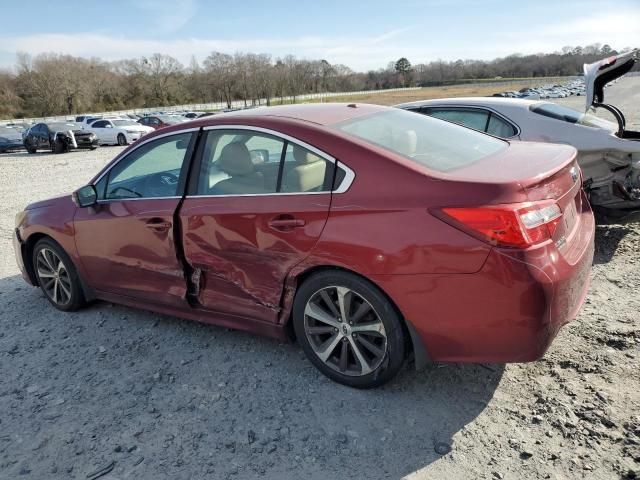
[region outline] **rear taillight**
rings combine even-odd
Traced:
[[[447,222],[464,230],[485,241],[494,245],[521,248],[526,248],[543,242],[552,238],[562,213],[557,203],[541,202],[537,203],[472,207],[452,207],[442,208],[438,217]]]

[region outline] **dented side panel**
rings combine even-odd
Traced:
[[[171,226],[179,198],[125,201],[114,201],[102,203],[96,207],[77,209],[74,220],[76,245],[90,285],[97,290],[128,296],[169,305],[185,306],[186,285],[183,267],[177,258],[173,229],[149,229],[149,223],[165,222]]]
[[[292,268],[307,257],[320,237],[326,222],[332,194],[215,197],[186,197],[179,213],[183,238],[184,256],[190,267],[200,275],[197,291],[197,300],[202,308],[277,323],[285,279]],[[300,220],[298,227],[282,228],[271,225],[272,220],[287,218]]]

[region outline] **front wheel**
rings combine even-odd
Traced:
[[[63,311],[74,311],[86,304],[79,277],[71,260],[64,250],[56,243],[49,239],[42,239],[36,243],[33,252],[32,263],[41,289],[51,304],[56,308]]]
[[[293,314],[293,325],[297,338],[310,361],[326,376],[339,383],[357,388],[370,388],[382,385],[392,379],[402,367],[405,357],[405,341],[401,318],[387,297],[372,283],[354,274],[340,271],[325,271],[309,277],[299,288],[294,301]]]
[[[128,143],[126,138],[124,134],[120,133],[117,137],[117,144],[120,146],[124,146]]]

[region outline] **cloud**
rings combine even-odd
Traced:
[[[108,35],[101,33],[45,34],[0,37],[0,59],[10,57],[17,52],[26,52],[33,55],[50,52],[61,53],[84,57],[96,57],[111,61],[159,53],[168,54],[187,64],[193,55],[201,61],[212,51],[231,53],[239,51],[261,53],[269,53],[276,57],[288,54],[293,54],[303,58],[316,59],[326,59],[333,63],[343,63],[357,70],[375,69],[385,66],[387,62],[401,56],[406,56],[412,52],[418,55],[417,50],[404,47],[399,40],[411,27],[381,33],[370,37],[338,37],[306,36],[294,38],[281,38],[234,40],[190,38],[176,39],[155,39]]]
[[[158,32],[163,33],[172,33],[178,31],[188,23],[196,14],[198,5],[195,0],[133,0],[132,6],[142,11],[146,18],[150,19]]]
[[[432,41],[428,30],[413,26],[363,35],[344,35],[336,36],[310,35],[294,37],[248,38],[233,40],[218,38],[172,38],[177,35],[148,38],[94,32],[0,36],[0,67],[14,65],[16,51],[26,52],[34,55],[49,52],[64,53],[85,57],[96,57],[111,61],[160,53],[171,55],[187,66],[192,56],[201,61],[212,51],[231,53],[239,51],[271,54],[275,57],[291,54],[307,59],[325,59],[332,63],[342,63],[358,71],[382,68],[401,57],[406,57],[414,64],[441,59],[449,60],[474,58],[487,60],[515,53],[525,54],[557,51],[566,45],[576,46],[597,43],[609,43],[613,48],[640,47],[640,11],[630,10],[624,13],[598,13],[577,16],[564,22],[520,22],[517,29],[496,28],[486,33],[481,42],[461,36],[457,30],[452,32],[450,37],[440,34],[437,42]],[[175,9],[154,8],[153,21],[167,28],[179,29],[194,15],[184,6]],[[140,9],[169,3],[148,0],[134,0]],[[194,0],[173,0],[172,6],[182,2],[196,9]],[[174,17],[174,10],[187,12]]]

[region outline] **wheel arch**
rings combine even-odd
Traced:
[[[85,281],[78,267],[69,253],[55,238],[48,234],[43,232],[34,232],[27,237],[21,245],[21,253],[24,266],[33,286],[39,286],[39,282],[33,264],[33,251],[35,246],[40,240],[45,239],[50,240],[64,252],[65,252],[72,264],[80,281],[83,293],[87,301],[96,297]]]
[[[406,318],[392,297],[376,282],[364,275],[358,272],[345,267],[332,265],[315,265],[304,270],[298,273],[293,277],[294,283],[293,289],[294,289],[291,299],[292,305],[299,286],[308,278],[318,273],[328,271],[336,271],[348,273],[359,277],[374,285],[387,299],[400,317],[406,338],[409,355],[413,354],[415,362],[416,369],[420,369],[427,365],[431,360],[425,345],[414,326]],[[293,312],[291,308],[287,316],[285,327],[291,339],[296,338],[293,329],[293,323],[291,319]]]

